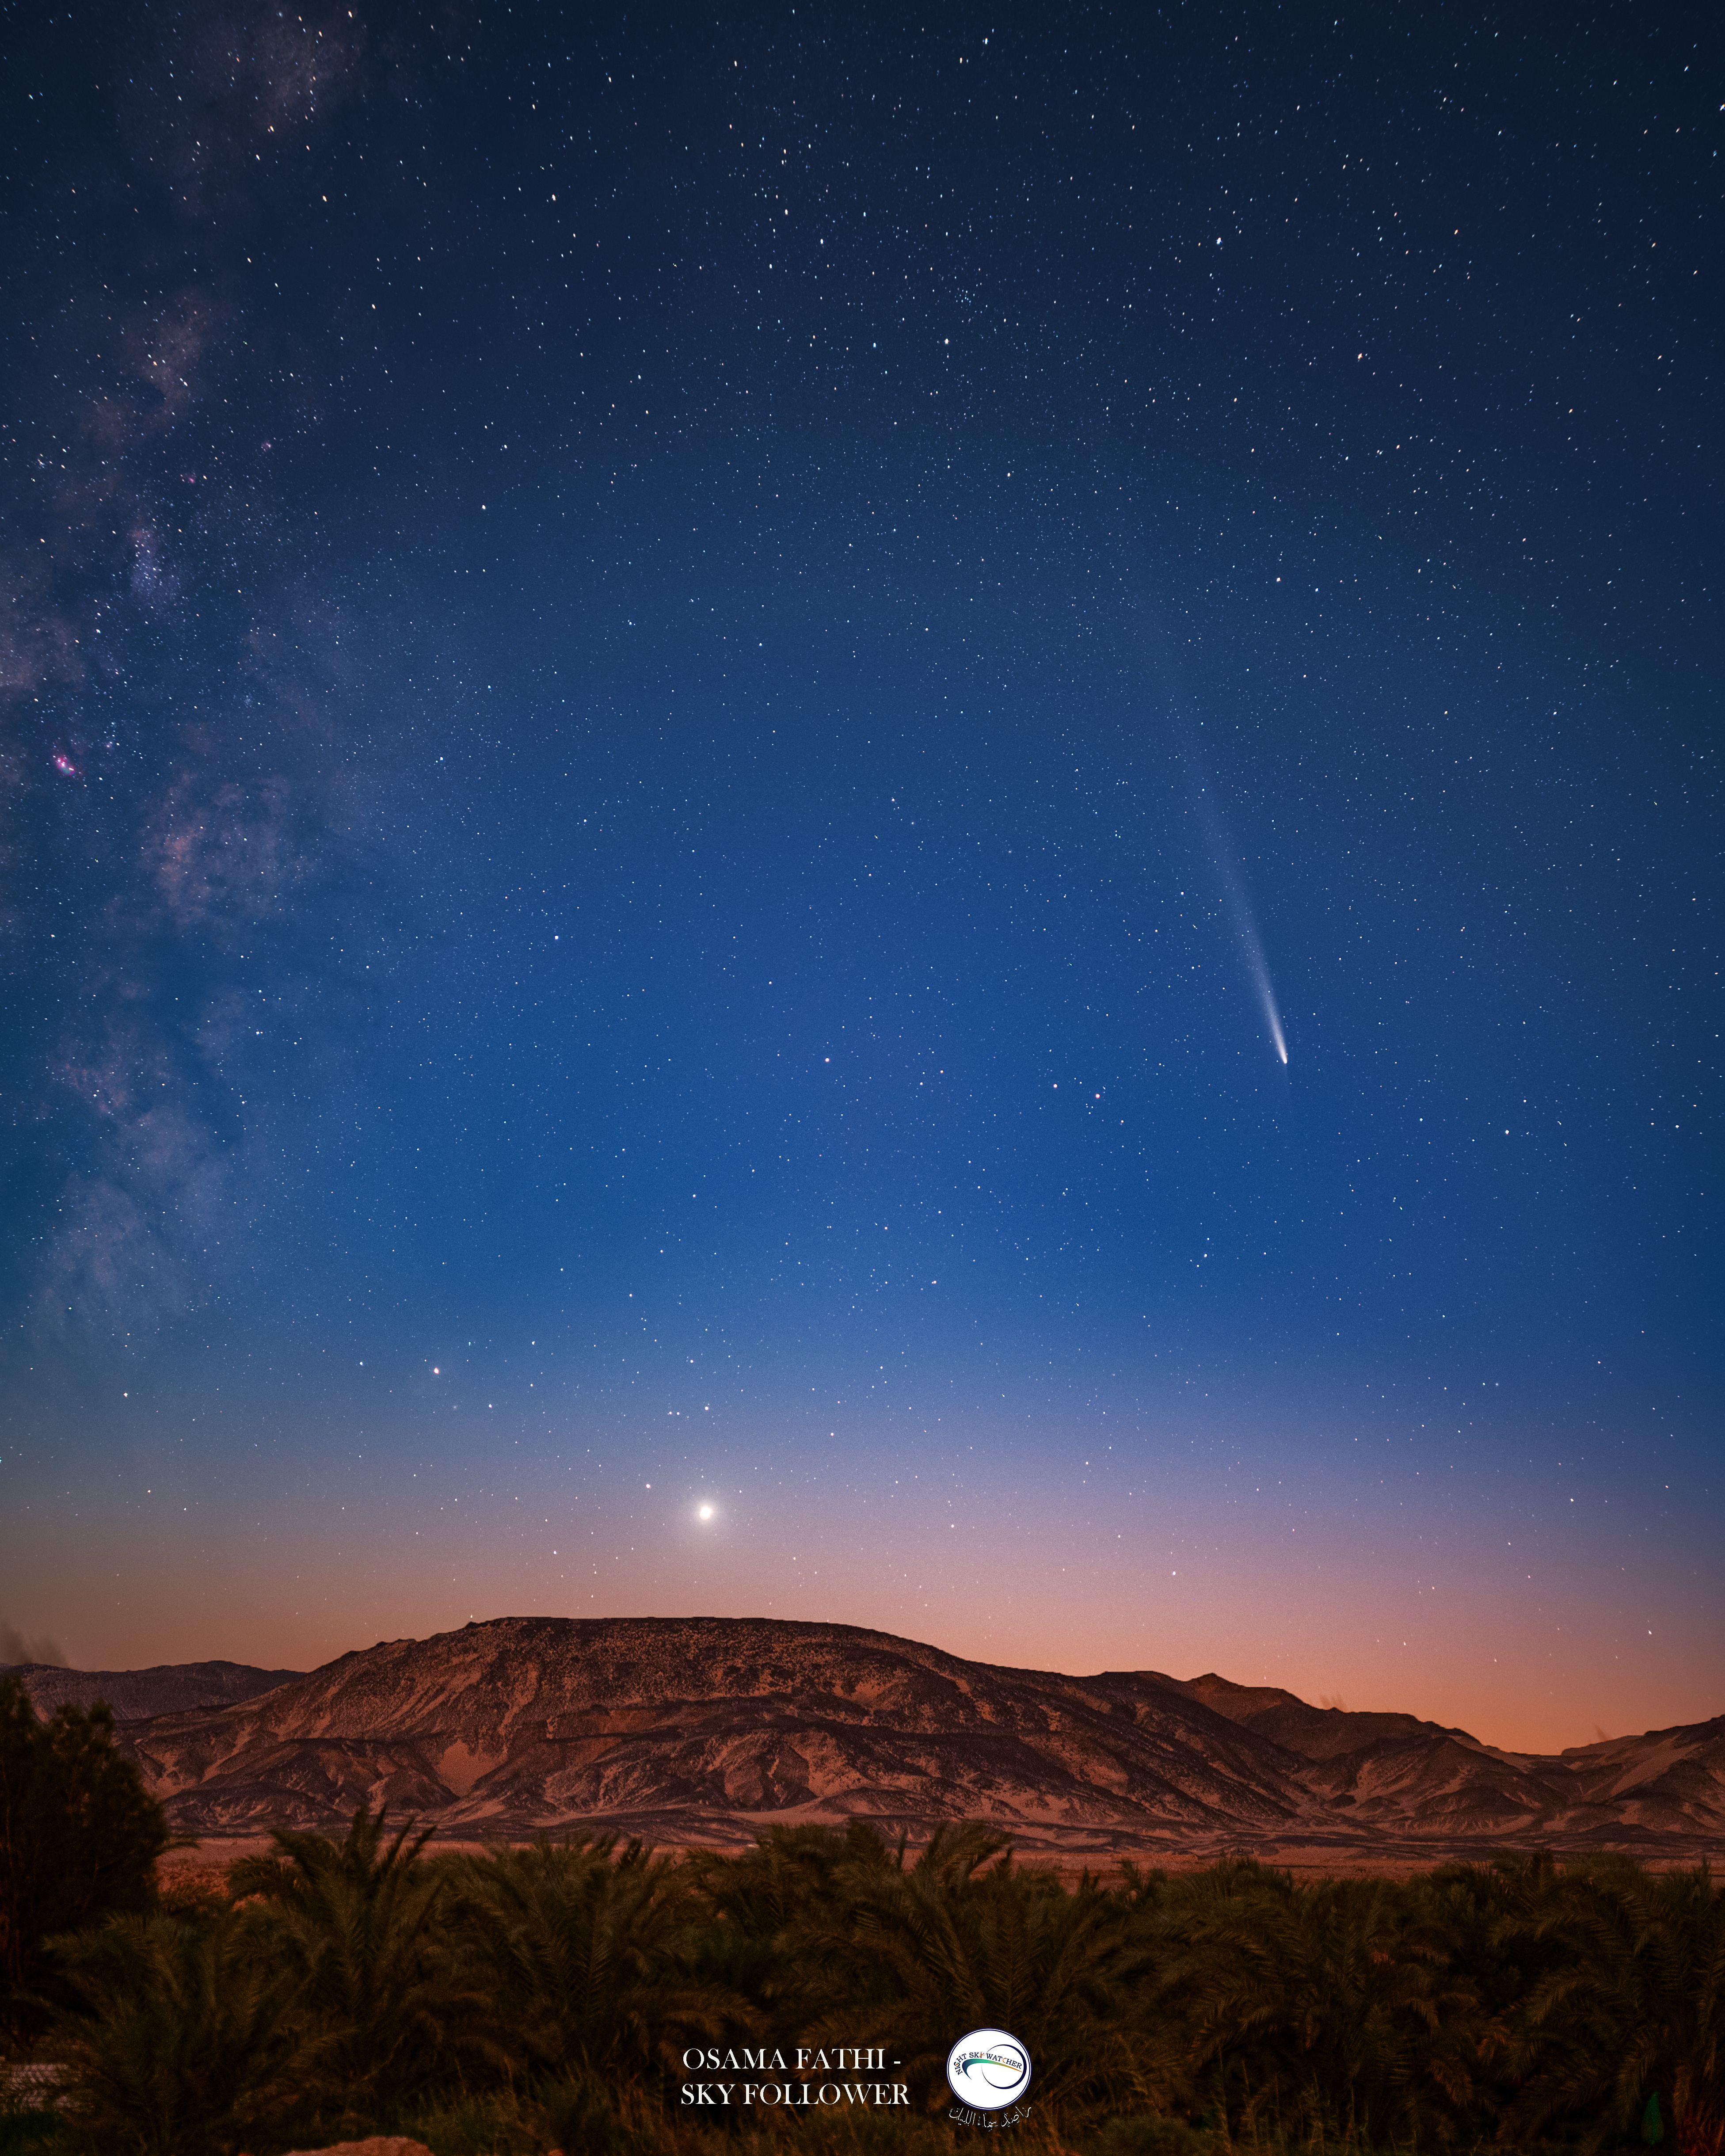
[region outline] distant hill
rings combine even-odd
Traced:
[[[39,1715],[47,1716],[64,1702],[86,1710],[99,1700],[109,1705],[119,1720],[129,1720],[192,1709],[223,1706],[249,1700],[303,1674],[295,1671],[267,1671],[223,1660],[180,1665],[164,1665],[133,1671],[82,1671],[39,1663],[0,1666],[0,1675],[20,1677]]]
[[[1054,1851],[1204,1856],[1227,1851],[1435,1859],[1512,1844],[1700,1855],[1725,1847],[1725,1719],[1546,1757],[1506,1754],[1412,1716],[1313,1708],[1289,1692],[1137,1671],[1080,1677],[970,1662],[924,1645],[849,1626],[755,1620],[578,1620],[514,1618],[356,1651],[256,1698],[158,1715],[121,1732],[177,1829],[205,1835],[254,1834],[275,1823],[339,1828],[362,1802],[418,1816],[447,1838],[513,1839],[598,1825],[667,1843],[743,1843],[766,1825],[863,1816],[916,1836],[944,1819],[983,1817],[1013,1830],[1022,1847]]]
[[[1359,1822],[1405,1835],[1584,1842],[1632,1848],[1666,1835],[1717,1844],[1725,1826],[1725,1719],[1574,1748],[1557,1756],[1507,1753],[1469,1735],[1407,1714],[1314,1708],[1286,1691],[1240,1687],[1212,1674],[1181,1686],[1239,1724],[1298,1754],[1309,1763],[1308,1784],[1337,1810],[1354,1813]]]
[[[1325,1759],[1353,1752],[1381,1739],[1441,1735],[1477,1750],[1486,1749],[1461,1730],[1448,1729],[1405,1713],[1358,1712],[1340,1708],[1314,1707],[1279,1687],[1244,1687],[1211,1673],[1198,1679],[1175,1681],[1179,1688],[1240,1725],[1249,1727],[1309,1759]]]

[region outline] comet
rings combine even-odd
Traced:
[[[1289,1064],[1286,1037],[1263,942],[1243,879],[1228,847],[1226,835],[1217,819],[1213,834],[1213,852],[1238,943],[1260,1005],[1270,1038],[1282,1065]]]
[[[1286,1035],[1265,947],[1245,879],[1211,790],[1194,737],[1177,721],[1195,805],[1204,830],[1210,860],[1245,967],[1260,1005],[1269,1037],[1281,1065],[1286,1067],[1289,1059]]]

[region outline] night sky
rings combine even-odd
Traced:
[[[1530,1749],[1699,1718],[1725,1708],[1718,1151],[1722,47],[1702,9],[1389,7],[502,8],[29,8],[3,23],[5,527],[1,558],[0,1619],[89,1667],[222,1656],[280,1666],[497,1614],[773,1614],[860,1623],[1019,1666],[1203,1671],[1432,1717]]]

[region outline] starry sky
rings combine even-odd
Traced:
[[[1725,1708],[1717,1180],[1722,46],[1694,9],[1291,6],[521,8],[23,8],[5,10],[5,539],[0,551],[0,1619],[87,1667],[219,1656],[283,1666],[497,1614],[763,1614],[865,1624],[1005,1664],[1222,1673],[1548,1749]]]

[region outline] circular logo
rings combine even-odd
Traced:
[[[960,2101],[978,2110],[999,2110],[1014,2103],[1026,2092],[1031,2076],[1031,2059],[1024,2046],[1008,2032],[991,2027],[971,2030],[950,2049],[946,2071],[950,2088]]]

